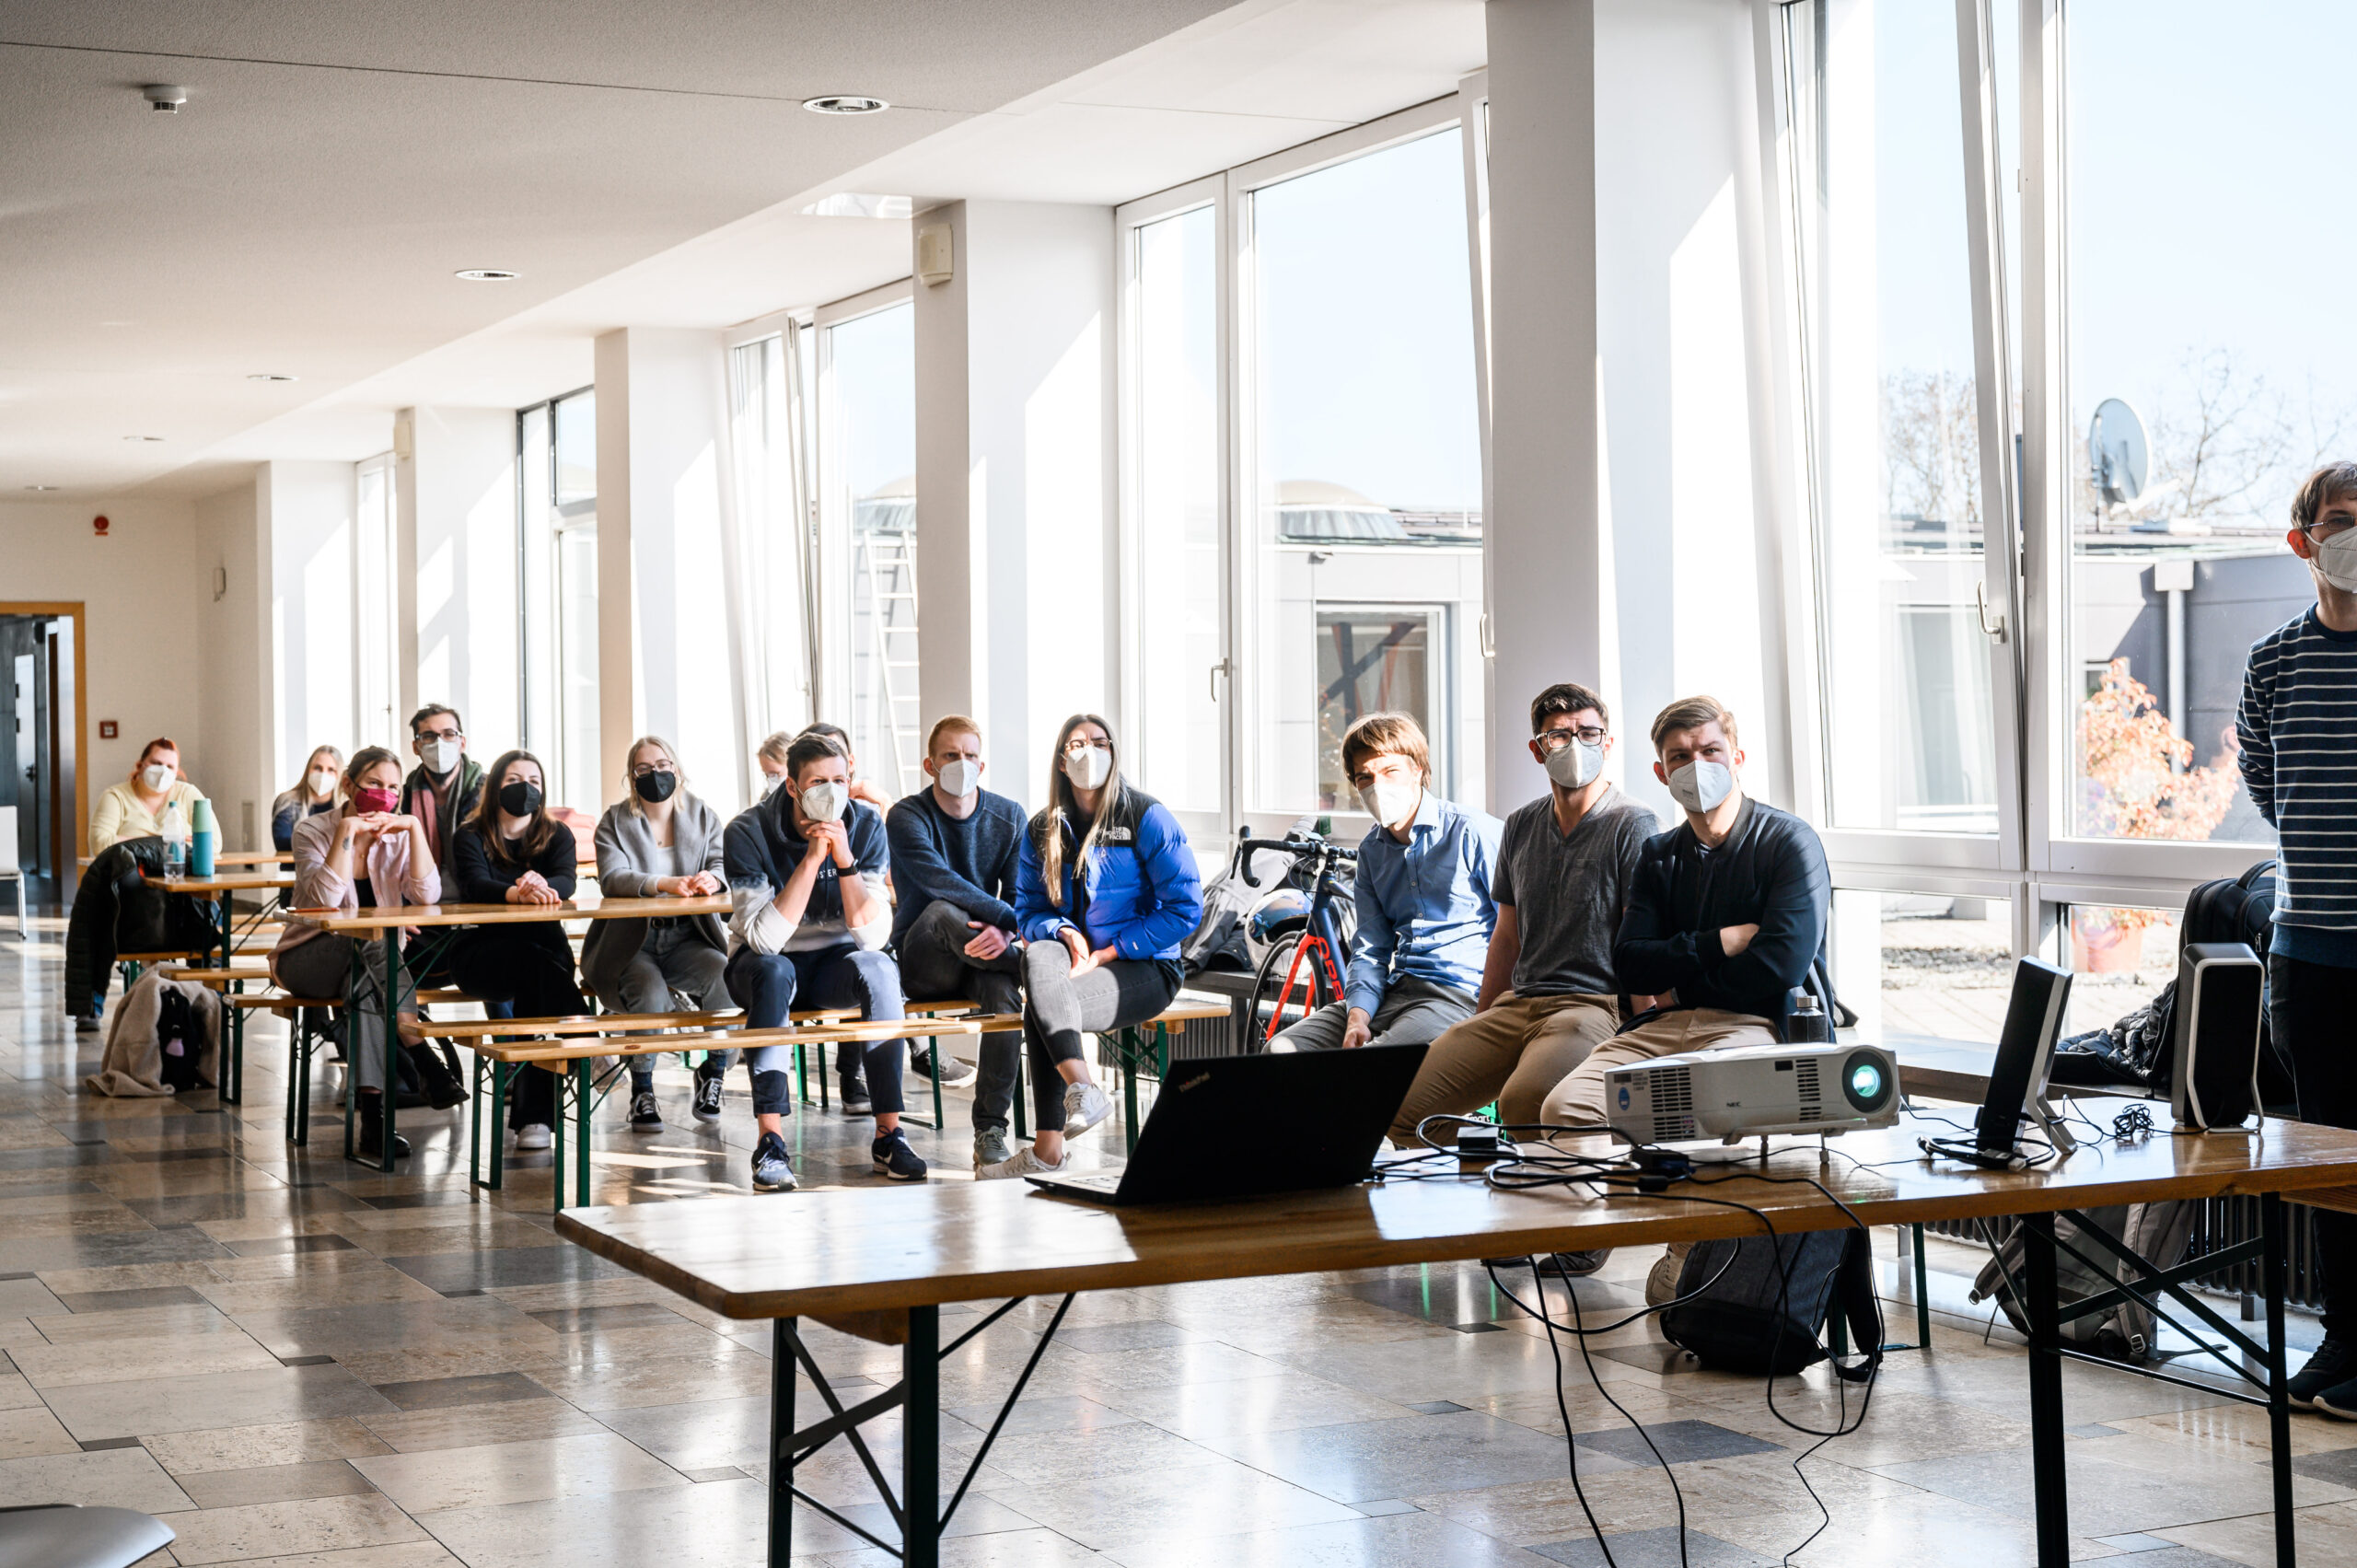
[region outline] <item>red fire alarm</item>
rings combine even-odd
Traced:
[[[94,517],[93,524],[95,536],[101,538],[109,537],[110,520],[104,514]]]
[[[99,738],[104,739],[114,739],[119,738],[119,721],[108,720],[100,720],[99,725]]]

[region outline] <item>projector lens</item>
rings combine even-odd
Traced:
[[[1856,1110],[1871,1113],[1883,1109],[1892,1098],[1892,1086],[1889,1075],[1881,1059],[1871,1051],[1860,1051],[1852,1053],[1845,1063],[1841,1080],[1845,1097]]]

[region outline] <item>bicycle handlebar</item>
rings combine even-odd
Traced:
[[[1262,886],[1252,875],[1250,857],[1255,851],[1268,850],[1289,854],[1311,854],[1318,858],[1318,871],[1323,872],[1326,862],[1340,860],[1355,864],[1357,850],[1322,839],[1272,839],[1239,837],[1232,862],[1234,871],[1248,886],[1257,889]]]

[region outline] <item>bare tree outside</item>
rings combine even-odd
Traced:
[[[1980,457],[1975,378],[1969,376],[1942,371],[1899,371],[1885,378],[1883,389],[1885,426],[1885,517],[1894,522],[1910,520],[1944,524],[1955,532],[1978,537],[1981,527]]]

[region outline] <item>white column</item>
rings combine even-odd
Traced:
[[[1490,315],[1498,327],[1491,343],[1492,515],[1485,521],[1492,646],[1489,803],[1501,812],[1538,795],[1546,781],[1527,749],[1528,703],[1542,688],[1573,679],[1597,688],[1616,707],[1611,554],[1603,492],[1598,395],[1595,0],[1489,0]]]
[[[350,462],[276,460],[261,465],[255,484],[258,528],[272,563],[269,617],[273,678],[268,741],[272,749],[271,776],[281,789],[296,780],[313,747],[331,744],[349,756],[359,728],[354,665],[354,598],[355,470]]]
[[[726,813],[742,805],[737,666],[729,648],[721,514],[722,434],[726,413],[725,348],[721,335],[712,331],[630,328],[606,332],[596,341],[600,772],[593,793],[575,784],[571,804],[593,812],[618,796],[627,746],[640,733],[665,736],[698,792]]]
[[[195,508],[195,602],[200,682],[192,736],[174,732],[191,726],[181,722],[159,732],[184,743],[183,770],[214,802],[222,848],[253,849],[267,842],[268,822],[261,819],[278,786],[271,783],[273,742],[270,617],[271,563],[266,534],[259,524],[256,482],[250,481],[199,501]],[[147,620],[142,631],[170,624],[168,613]],[[113,780],[99,774],[93,782],[94,791]],[[169,647],[158,645],[158,656],[171,657]],[[135,747],[152,737],[128,738]]]
[[[1034,805],[1044,784],[1040,770],[1058,725],[1073,711],[1100,712],[1120,726],[1115,534],[1113,220],[1109,207],[965,201],[919,214],[913,232],[944,224],[951,230],[956,273],[947,283],[915,287],[920,720],[963,710],[984,724],[994,788]]]
[[[401,579],[401,719],[427,702],[456,707],[468,728],[470,754],[485,763],[515,743],[519,717],[519,652],[516,513],[516,417],[513,410],[433,407],[401,410],[396,416],[397,557]]]

